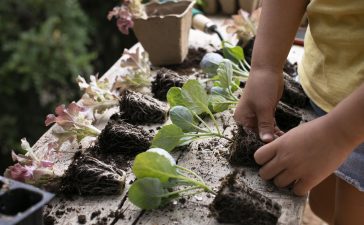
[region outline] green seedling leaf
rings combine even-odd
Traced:
[[[161,204],[162,203],[162,199],[160,196],[166,193],[166,190],[164,189],[162,184],[159,179],[155,178],[146,177],[137,180],[132,184],[128,192],[128,197],[131,202],[138,207],[142,209],[149,210],[158,208]]]
[[[177,147],[180,142],[180,140],[183,136],[184,134],[182,128],[174,124],[169,124],[171,125],[166,125],[161,128],[155,136],[152,141],[152,142],[151,146],[157,148],[161,148],[167,151],[171,151],[176,147]]]
[[[210,97],[210,101],[211,107],[213,111],[213,112],[218,113],[218,112],[222,112],[228,109],[231,104],[232,103],[227,103],[227,100],[223,97],[220,95],[211,95]]]
[[[205,112],[206,113],[211,113],[208,107],[208,96],[205,90],[199,82],[200,81],[194,80],[189,80],[183,85],[182,90],[182,98],[186,105],[185,106],[192,111],[199,115]]]
[[[243,47],[238,46],[234,46],[230,43],[226,41],[224,41],[223,44],[223,54],[225,58],[230,60],[239,65],[240,61],[244,60],[244,52],[242,48]]]
[[[220,86],[224,89],[230,89],[232,84],[233,72],[232,64],[230,60],[226,60],[226,58],[219,66],[217,72],[220,83]]]
[[[147,177],[159,179],[162,184],[167,183],[172,179],[179,175],[178,174],[175,163],[172,156],[170,156],[168,152],[162,149],[159,149],[158,152],[149,150],[146,152],[138,154],[135,159],[134,164],[132,168],[133,172],[138,179]]]
[[[167,94],[167,100],[170,106],[171,107],[178,106],[178,105],[182,106],[186,106],[186,105],[182,97],[182,89],[178,87],[174,87],[170,88]]]
[[[174,106],[170,111],[170,117],[173,123],[174,124],[181,128],[184,132],[192,132],[197,130],[193,115],[192,114],[186,107],[182,106]]]

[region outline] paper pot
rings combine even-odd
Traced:
[[[222,10],[223,13],[226,14],[230,14],[228,15],[235,14],[237,11],[237,1],[235,0],[219,0]]]
[[[195,2],[187,1],[181,1],[179,2],[170,2],[163,4],[155,3],[147,4],[146,7],[147,19],[134,19],[134,31],[137,38],[145,50],[149,53],[150,59],[153,65],[166,65],[182,63],[186,57],[188,52],[188,43],[189,31],[191,27],[192,15],[192,8]]]
[[[218,7],[218,0],[204,0],[205,4],[202,7],[203,11],[207,14],[213,14],[217,13]]]
[[[259,7],[260,3],[260,0],[239,0],[239,4],[240,8],[250,13]]]

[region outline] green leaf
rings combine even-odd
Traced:
[[[182,92],[181,88],[177,87],[174,87],[170,88],[167,94],[167,100],[170,106],[171,107],[178,106],[178,105],[182,106],[186,106],[182,96]]]
[[[171,163],[171,159],[159,153],[155,152],[147,152],[149,151],[138,154],[136,157],[132,168],[133,172],[138,179],[148,177],[155,178],[159,179],[161,183],[168,183],[169,180],[174,178],[178,175],[175,164]]]
[[[222,112],[228,109],[231,104],[230,103],[226,103],[227,100],[223,97],[219,95],[211,95],[210,98],[210,103],[212,107],[212,109],[215,113]]]
[[[170,111],[170,117],[172,122],[179,127],[185,132],[190,132],[195,131],[197,130],[195,126],[196,126],[193,115],[192,114],[186,107],[182,106],[174,106]]]
[[[152,142],[151,146],[154,147],[161,148],[167,151],[171,151],[176,147],[177,147],[180,141],[184,134],[182,129],[176,125],[172,124],[168,125],[166,125],[161,128],[155,136],[152,141]]]
[[[230,43],[225,41],[223,43],[223,54],[225,58],[230,60],[239,65],[240,61],[244,60],[244,52],[242,48],[243,47],[238,46],[234,46]]]
[[[192,111],[199,115],[205,112],[207,113],[211,113],[208,107],[208,96],[205,90],[199,82],[200,81],[194,80],[189,80],[183,85],[182,90],[182,97],[186,105],[185,106]]]
[[[230,89],[232,84],[233,73],[232,62],[228,60],[224,60],[219,66],[217,72],[219,78],[220,84],[221,87],[225,89]]]
[[[128,197],[131,202],[138,207],[142,209],[149,210],[158,208],[161,204],[162,203],[162,199],[160,196],[166,193],[166,190],[164,189],[162,184],[159,179],[146,177],[146,178],[139,179],[134,182],[129,189],[128,193]]]

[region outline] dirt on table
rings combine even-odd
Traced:
[[[155,78],[152,82],[151,90],[154,95],[154,97],[162,101],[165,101],[166,99],[167,94],[170,88],[175,87],[182,87],[185,82],[186,84],[187,78],[188,77],[182,76],[181,76],[177,73],[173,71],[166,68],[162,68],[158,70]]]
[[[243,126],[238,126],[238,131],[234,136],[233,141],[230,147],[230,153],[229,162],[233,165],[238,166],[259,167],[254,158],[254,154],[258,149],[264,145],[264,144],[260,139],[258,135],[253,131],[247,128],[241,127]]]
[[[180,64],[174,65],[170,65],[166,66],[167,68],[177,72],[181,75],[189,75],[194,73],[196,68],[200,68],[200,66],[199,65],[203,57],[207,52],[207,50],[203,48],[199,47],[200,48],[189,48],[188,54],[185,60]]]
[[[222,183],[222,185],[210,207],[211,212],[217,219],[220,223],[230,223],[246,225],[276,225],[281,213],[281,206],[269,198],[250,188],[244,180],[244,170],[235,170],[234,172],[226,177]]]
[[[287,105],[280,101],[277,106],[276,108],[275,117],[277,125],[282,131],[286,132],[300,124],[302,120],[302,114],[297,110]]]
[[[62,178],[60,190],[60,193],[64,193],[68,195],[117,195],[122,193],[125,187],[126,173],[122,170],[118,168],[111,165],[106,164],[99,160],[93,157],[86,153],[78,152],[74,157],[73,161],[65,172]]]
[[[140,125],[148,124],[163,123],[167,120],[168,112],[168,108],[166,104],[150,96],[144,94],[126,90],[123,91],[119,105],[120,112],[119,117],[125,121],[132,124],[142,124]]]
[[[150,146],[151,141],[153,137],[151,133],[145,130],[143,127],[131,124],[128,123],[121,119],[117,116],[112,116],[106,126],[101,132],[98,138],[98,142],[101,152],[108,153],[106,152],[111,152],[134,157],[139,153],[147,150]]]

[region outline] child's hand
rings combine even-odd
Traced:
[[[276,126],[274,115],[275,109],[278,102],[281,97],[283,89],[283,78],[282,73],[278,71],[276,72],[268,70],[262,71],[253,71],[251,72],[242,96],[235,111],[234,117],[237,123],[238,123],[253,130],[258,133],[259,131],[260,138],[265,142],[269,142],[273,140],[275,136],[279,136],[283,133]]]
[[[294,184],[293,190],[296,195],[304,195],[341,165],[351,151],[351,144],[347,144],[347,140],[344,140],[335,127],[328,126],[325,116],[299,126],[291,130],[282,136],[270,143],[262,147],[256,152],[254,156],[257,163],[264,166],[260,169],[259,173],[262,178],[266,180],[273,179],[276,186],[283,187]]]

